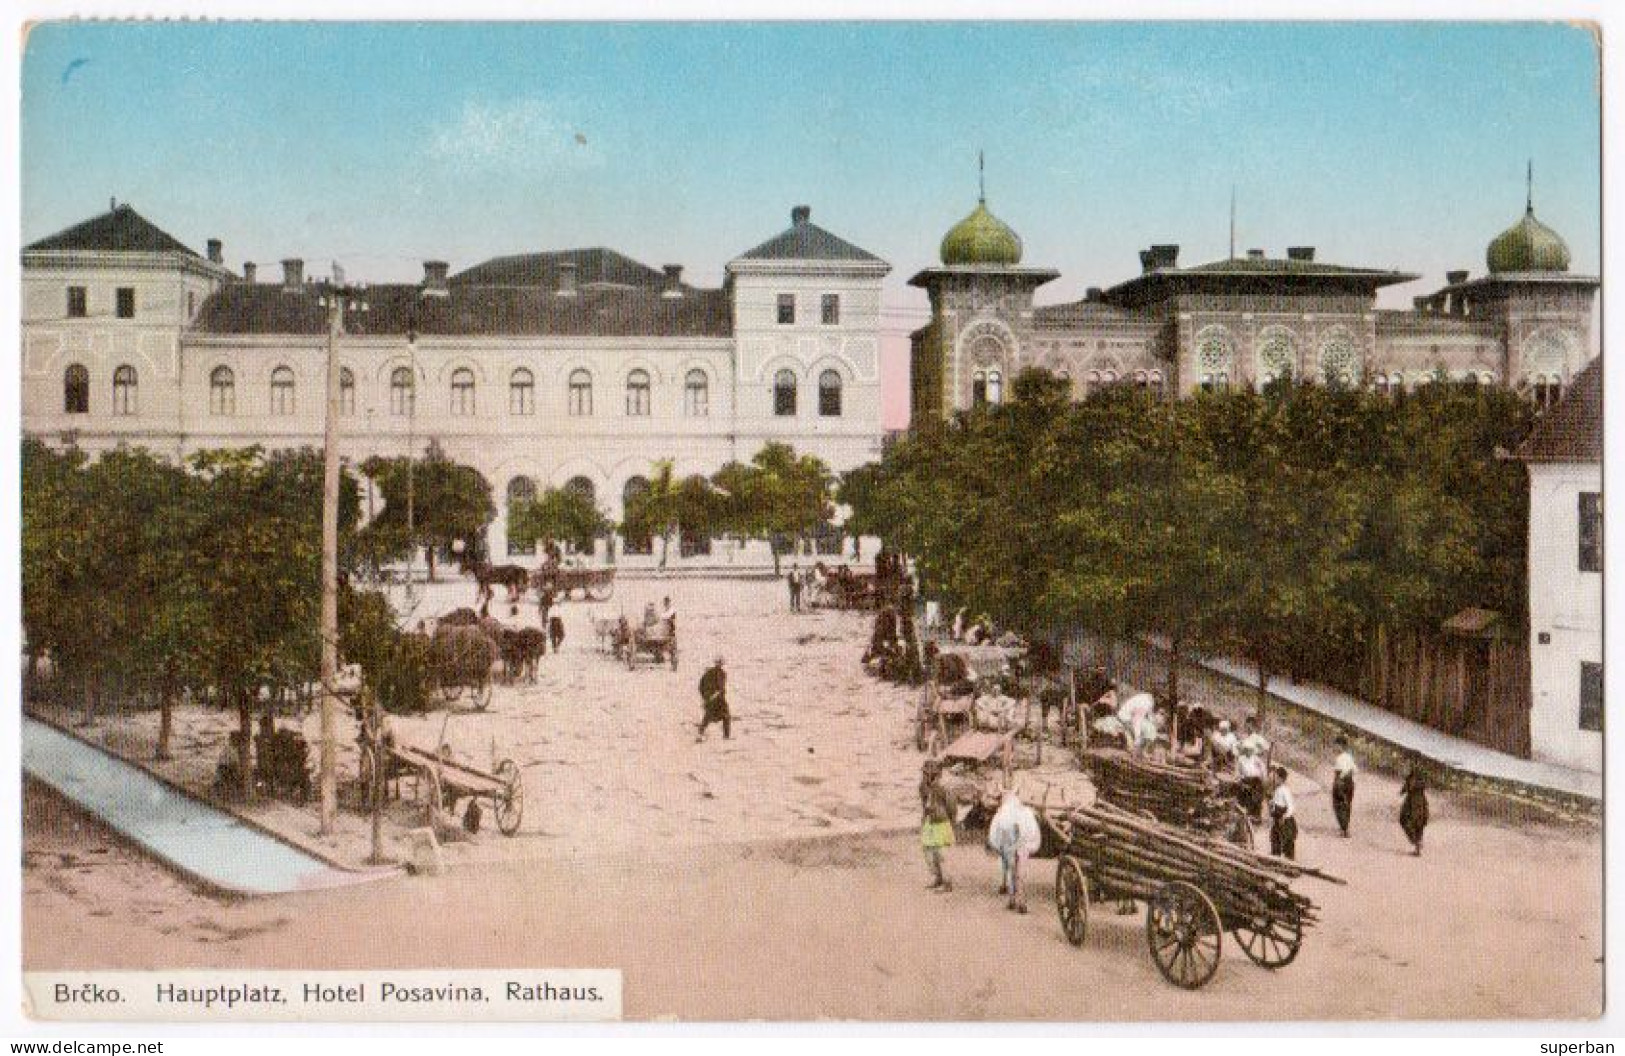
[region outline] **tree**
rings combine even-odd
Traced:
[[[372,457],[361,464],[362,472],[374,481],[383,496],[384,506],[366,528],[361,544],[373,553],[398,558],[411,553],[417,545],[425,546],[430,581],[435,579],[437,553],[451,551],[458,540],[480,552],[484,533],[496,514],[490,485],[476,469],[450,460],[436,443],[430,442],[422,459]],[[413,511],[411,539],[407,532],[407,510],[409,485]]]
[[[514,503],[509,512],[509,537],[521,546],[529,547],[541,539],[559,539],[572,541],[578,549],[591,550],[593,540],[611,531],[614,525],[597,507],[591,497],[573,488],[547,488],[534,498]]]
[[[670,458],[656,461],[647,487],[631,496],[627,502],[622,534],[634,538],[658,536],[661,543],[660,568],[666,567],[671,535],[681,530],[684,512],[684,495],[681,484],[675,475],[674,463]]]
[[[834,511],[832,501],[833,477],[825,463],[812,455],[797,455],[790,445],[773,442],[762,447],[748,464],[729,462],[710,478],[720,497],[718,512],[722,529],[741,538],[763,538],[769,542],[776,576],[780,570],[780,552],[787,539],[805,535],[828,523]]]

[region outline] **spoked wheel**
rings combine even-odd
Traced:
[[[523,802],[523,789],[518,766],[512,759],[503,759],[496,769],[495,776],[504,783],[503,795],[496,803],[495,809],[498,829],[505,836],[513,836],[518,830],[522,816]]]
[[[1063,855],[1058,858],[1055,892],[1058,915],[1066,939],[1072,946],[1082,946],[1086,935],[1088,918],[1088,886],[1080,862],[1068,855]]]
[[[443,707],[449,709],[454,707],[462,695],[463,687],[456,685],[441,685],[436,688],[435,692]]]
[[[1301,912],[1296,904],[1269,915],[1250,918],[1234,927],[1233,934],[1246,956],[1258,965],[1271,970],[1286,966],[1294,960],[1301,947],[1303,932]]]
[[[1160,888],[1148,903],[1146,919],[1146,933],[1151,955],[1164,977],[1176,986],[1192,990],[1202,987],[1216,972],[1222,952],[1223,929],[1219,915],[1211,900],[1198,887],[1183,881],[1172,881]]]

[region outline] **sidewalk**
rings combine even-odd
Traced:
[[[1271,679],[1270,695],[1441,765],[1473,775],[1600,803],[1603,793],[1602,775],[1544,762],[1519,758],[1453,736],[1377,708],[1349,695],[1324,686]],[[1207,669],[1252,687],[1257,685],[1256,670],[1251,665],[1223,659],[1204,659],[1195,661]]]

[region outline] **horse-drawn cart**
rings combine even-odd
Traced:
[[[568,600],[578,590],[584,599],[595,601],[606,601],[613,595],[615,568],[574,568],[545,564],[531,573],[531,586],[539,593],[551,592],[556,601]]]
[[[669,620],[661,619],[652,623],[630,628],[622,645],[622,649],[628,669],[634,669],[640,660],[656,663],[668,662],[672,670],[676,670],[678,665],[678,643],[673,623]]]
[[[483,800],[490,804],[494,812],[498,829],[503,835],[512,837],[518,830],[523,813],[523,788],[518,765],[510,758],[501,759],[490,773],[455,761],[443,752],[432,752],[412,746],[385,741],[381,748],[384,758],[384,778],[387,783],[408,776],[414,778],[420,791],[426,785],[430,802],[454,814],[460,800],[470,804]],[[378,750],[370,741],[362,740],[361,776],[364,788],[370,784]],[[465,819],[470,808],[465,805]]]
[[[1040,810],[1043,823],[1061,842],[1054,891],[1063,934],[1074,947],[1082,944],[1086,935],[1090,900],[1145,901],[1145,934],[1151,957],[1166,980],[1185,989],[1197,989],[1211,979],[1221,960],[1224,933],[1230,932],[1248,958],[1265,968],[1278,969],[1292,962],[1300,950],[1305,930],[1317,920],[1314,902],[1292,891],[1288,881],[1304,874],[1341,883],[1343,881],[1287,860],[1256,854],[1222,841],[1176,829],[1103,803],[1091,806]]]

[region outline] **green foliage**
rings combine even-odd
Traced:
[[[772,441],[761,448],[749,463],[729,462],[710,477],[715,497],[704,501],[696,493],[689,498],[694,506],[709,506],[712,529],[743,538],[756,538],[769,540],[777,569],[779,555],[788,540],[809,534],[828,523],[834,512],[832,497],[835,480],[824,462],[812,455],[798,455],[790,445]]]
[[[1436,383],[1397,402],[1349,388],[1278,381],[1259,393],[1238,390],[1169,403],[1129,388],[1111,388],[1070,404],[1062,386],[1038,371],[1017,377],[1010,403],[961,414],[937,431],[906,437],[878,462],[846,474],[838,495],[852,510],[851,524],[914,556],[924,587],[948,601],[1035,635],[1074,625],[1112,636],[1160,631],[1179,644],[1246,656],[1268,673],[1356,662],[1373,627],[1432,626],[1468,604],[1496,608],[1515,621],[1524,617],[1527,492],[1522,465],[1497,458],[1496,450],[1514,448],[1531,424],[1529,407],[1510,393]]]
[[[397,560],[408,556],[414,544],[427,546],[432,577],[436,553],[450,552],[458,540],[478,552],[483,546],[484,532],[497,513],[490,485],[476,469],[450,460],[437,445],[430,443],[422,459],[372,457],[361,464],[361,471],[374,481],[383,498],[383,506],[358,539],[359,551],[376,560]],[[407,518],[409,490],[412,510],[412,532],[408,538]]]
[[[547,488],[533,499],[516,502],[509,509],[508,538],[526,548],[543,539],[568,540],[579,550],[591,551],[595,539],[609,533],[614,525],[586,494],[571,488]]]

